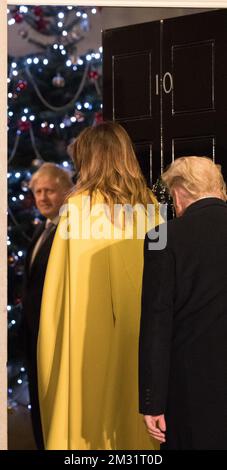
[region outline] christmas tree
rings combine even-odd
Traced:
[[[9,35],[14,25],[21,24],[18,40],[34,43],[35,48],[41,51],[18,58],[9,55],[8,62],[8,165],[9,208],[8,259],[9,266],[8,273],[9,285],[8,302],[9,358],[8,364],[9,372],[9,403],[11,407],[19,403],[29,407],[29,395],[21,392],[26,385],[26,371],[24,365],[23,351],[19,334],[22,314],[21,303],[24,262],[27,247],[35,227],[40,221],[40,216],[35,207],[33,197],[28,188],[28,183],[32,174],[44,161],[52,161],[72,171],[70,159],[67,153],[67,146],[84,127],[102,121],[101,59],[103,50],[88,50],[84,56],[78,56],[77,49],[78,42],[83,39],[83,31],[89,30],[89,17],[98,11],[94,8],[85,8],[73,6],[10,6],[8,10]],[[32,31],[39,34],[39,41],[32,38]],[[30,33],[25,29],[29,26]]]

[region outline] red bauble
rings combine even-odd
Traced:
[[[43,8],[40,6],[35,6],[33,9],[33,11],[35,15],[36,16],[40,17],[43,16]]]
[[[28,84],[27,85],[27,81],[25,80],[19,80],[19,81],[16,86],[17,90],[17,91],[21,91],[26,89]]]
[[[45,127],[41,127],[41,133],[45,135],[48,135],[52,133],[52,129],[50,128],[48,124],[46,124]]]
[[[99,123],[103,122],[103,116],[102,111],[97,111],[99,112],[95,112],[94,117],[93,125],[99,124]]]
[[[16,23],[21,23],[23,20],[24,19],[22,14],[18,12],[12,17],[14,18]]]
[[[22,132],[28,131],[30,129],[31,125],[30,121],[25,121],[19,120],[18,123],[18,129]]]
[[[48,23],[48,21],[41,17],[39,17],[36,21],[36,26],[38,31],[45,31],[47,27]]]
[[[93,70],[92,70],[88,72],[88,77],[92,80],[97,80],[99,75],[97,71]]]

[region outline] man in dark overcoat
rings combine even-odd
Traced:
[[[167,186],[173,198],[177,218],[167,222],[167,235],[166,246],[160,250],[154,249],[154,233],[147,233],[144,249],[144,266],[140,339],[139,372],[140,411],[143,415],[149,433],[161,443],[163,449],[179,449],[227,450],[227,220],[226,187],[219,167],[210,159],[203,157],[183,157],[176,160],[163,175],[162,179]]]

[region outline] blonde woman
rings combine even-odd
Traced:
[[[155,198],[146,185],[136,158],[130,138],[120,124],[107,122],[84,130],[73,145],[73,157],[78,173],[78,180],[66,206],[62,208],[62,215],[49,260],[42,305],[39,342],[39,385],[42,421],[46,449],[154,449],[154,443],[146,432],[142,417],[138,414],[137,356],[140,310],[140,300],[143,264],[143,238],[150,225],[155,224],[154,215]]]

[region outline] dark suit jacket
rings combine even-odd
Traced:
[[[210,449],[227,449],[227,204],[218,198],[206,198],[198,201],[189,206],[183,216],[167,223],[167,247],[160,251],[147,250],[149,239],[146,235],[144,257],[144,267],[140,343],[139,374],[140,412],[149,415],[165,414],[167,422],[167,448]]]
[[[23,303],[23,319],[22,323],[24,331],[27,365],[29,384],[30,400],[32,408],[31,411],[31,415],[36,443],[39,449],[43,449],[43,443],[40,416],[38,396],[37,371],[37,343],[39,327],[40,312],[43,288],[48,261],[49,256],[56,229],[53,229],[50,233],[48,237],[38,251],[31,267],[30,264],[32,253],[35,245],[38,239],[45,228],[45,221],[37,227],[27,253],[25,264],[24,286]]]
[[[28,249],[25,264],[24,289],[23,301],[24,313],[26,320],[27,326],[31,334],[37,337],[39,325],[39,321],[42,293],[47,265],[50,252],[55,233],[56,230],[51,231],[48,237],[38,251],[31,267],[30,266],[32,253],[36,243],[45,228],[45,222],[42,222],[37,228],[34,234],[30,245]]]

